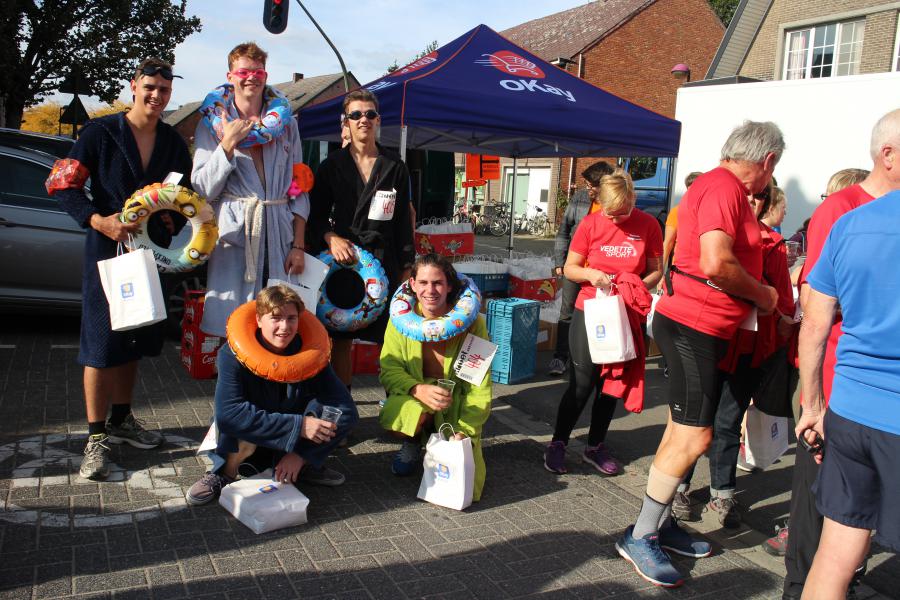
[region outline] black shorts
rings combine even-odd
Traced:
[[[657,312],[652,321],[654,338],[664,357],[669,370],[668,390],[670,413],[674,422],[685,425],[701,427],[712,427],[726,375],[716,367],[727,351],[728,341],[698,331],[675,321]]]
[[[900,454],[900,436],[872,428],[844,418],[829,409],[825,416],[825,444],[824,459],[813,487],[818,511],[831,520],[850,527],[876,531],[875,541],[896,551],[900,551],[900,474],[897,461]]]

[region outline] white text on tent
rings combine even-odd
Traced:
[[[576,102],[573,94],[569,91],[558,88],[548,85],[540,85],[535,79],[529,80],[520,79],[518,80],[502,80],[498,83],[507,90],[516,91],[521,91],[525,90],[533,92],[538,91],[564,96],[568,101]]]

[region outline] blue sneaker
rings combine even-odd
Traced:
[[[661,548],[658,535],[650,534],[642,538],[637,539],[632,536],[633,526],[629,526],[621,538],[615,544],[617,550],[620,555],[634,566],[637,573],[646,580],[661,587],[672,588],[680,586],[683,582],[682,576],[672,564],[669,558]]]
[[[394,474],[398,476],[407,476],[412,475],[420,464],[421,445],[416,441],[403,441],[400,450],[395,456],[392,463],[391,469]]]
[[[686,531],[679,526],[676,519],[671,519],[671,525],[660,530],[659,533],[659,545],[664,549],[683,556],[698,558],[708,557],[712,552],[712,546],[707,542],[693,537]]]

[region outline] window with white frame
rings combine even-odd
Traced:
[[[787,32],[786,36],[783,79],[799,79],[829,77],[858,74],[859,70],[865,25],[865,18],[853,21],[826,24]]]
[[[898,15],[898,23],[896,39],[895,44],[894,54],[894,58],[893,71],[900,71],[900,15]]]

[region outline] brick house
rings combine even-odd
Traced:
[[[291,81],[274,84],[275,88],[284,93],[291,103],[292,113],[296,114],[301,108],[313,102],[324,101],[345,93],[342,73],[322,75],[306,78],[301,73],[294,73]],[[198,110],[202,102],[198,101],[185,104],[167,116],[164,121],[176,129],[190,147],[193,142],[193,136],[200,117]],[[350,90],[361,86],[352,73],[348,73]]]
[[[501,32],[505,37],[542,58],[618,96],[669,117],[674,117],[676,92],[681,82],[672,76],[672,66],[685,62],[697,75],[705,73],[726,30],[706,0],[599,0],[584,5],[527,22]],[[565,193],[570,183],[581,184],[580,171],[599,159],[583,158],[574,160],[564,159],[531,159],[519,161],[520,178],[516,188],[527,191],[527,204],[540,206],[549,213],[551,223],[555,218],[557,192]],[[502,180],[491,186],[491,201],[497,201],[506,190],[511,179],[511,159],[502,161]],[[517,190],[517,208],[521,206],[522,196]]]
[[[707,73],[706,79],[744,77],[759,80],[801,79],[888,72],[900,70],[900,24],[898,18],[900,3],[881,0],[742,0]]]

